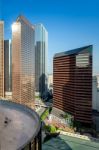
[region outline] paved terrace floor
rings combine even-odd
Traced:
[[[98,143],[91,141],[83,140],[76,138],[71,137],[62,135],[57,136],[59,137],[53,138],[49,140],[43,144],[43,150],[99,150],[99,143]]]

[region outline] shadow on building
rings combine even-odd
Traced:
[[[40,76],[39,81],[39,90],[40,96],[41,98],[46,97],[46,94],[48,90],[47,79],[47,77],[44,73]]]

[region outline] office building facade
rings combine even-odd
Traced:
[[[93,110],[99,112],[99,75],[95,75],[97,76],[93,76],[93,85],[92,83],[93,87],[93,91],[92,89],[93,93],[93,95],[92,93],[93,97],[92,105],[93,107],[92,106]]]
[[[75,120],[79,122],[87,124],[91,124],[92,120],[92,46],[88,46],[84,47],[69,51],[57,54],[54,57],[53,65],[54,65],[53,84],[53,93],[54,107],[55,107],[73,115]]]
[[[11,40],[4,40],[4,85],[5,97],[6,97],[12,94],[12,51],[11,44]]]
[[[20,15],[17,19],[17,20],[12,26],[12,97],[13,101],[27,105],[31,107],[32,107],[34,99],[35,83],[35,54],[34,37],[34,28],[25,17],[21,16]]]
[[[36,92],[37,92],[41,95],[45,93],[47,89],[47,60],[48,44],[48,33],[44,26],[42,24],[38,24],[36,25],[35,26],[35,84]]]
[[[0,97],[4,97],[4,22],[2,21],[0,21]]]

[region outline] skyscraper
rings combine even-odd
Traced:
[[[12,26],[12,95],[13,101],[27,105],[31,106],[31,105],[34,100],[34,96],[35,80],[35,54],[34,37],[34,28],[25,17],[21,16],[19,16],[16,21]]]
[[[90,124],[92,120],[92,46],[87,46],[85,47],[84,47],[69,51],[57,54],[54,56],[54,60],[53,65],[54,63],[54,72],[53,76],[54,80],[53,87],[54,93],[53,97],[54,101],[54,107],[55,107],[69,113],[73,115],[75,120],[82,123],[86,123]]]
[[[35,80],[36,92],[37,92],[41,95],[45,93],[47,89],[47,59],[48,43],[48,33],[44,26],[41,24],[37,24],[35,27]]]
[[[92,97],[93,95],[93,99],[92,103],[93,109],[94,111],[98,111],[99,113],[99,75],[95,75],[94,77],[93,75],[93,85],[92,83],[93,87],[93,91],[92,89],[93,92]]]
[[[10,94],[12,91],[12,51],[11,44],[11,40],[5,40],[4,43],[4,85],[5,97],[10,96],[8,95],[12,95]]]
[[[0,97],[4,97],[4,22],[2,21],[0,21]]]

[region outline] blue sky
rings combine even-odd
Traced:
[[[93,58],[94,64],[94,74],[95,74],[99,73],[99,0],[1,0],[0,3],[0,18],[4,20],[5,20],[5,39],[11,38],[11,24],[16,20],[17,16],[21,14],[25,16],[34,24],[39,23],[43,23],[43,24],[46,28],[48,31],[49,35],[48,64],[48,72],[50,73],[52,72],[53,56],[56,53],[63,51],[65,51],[83,46],[91,44],[93,44],[94,47],[93,52],[94,60]]]

